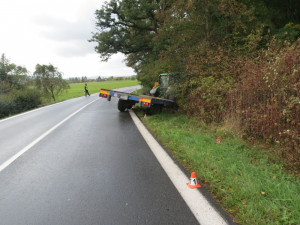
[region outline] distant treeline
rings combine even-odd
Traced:
[[[95,78],[89,78],[85,76],[79,77],[71,77],[66,80],[70,83],[77,83],[94,82],[110,81],[115,80],[136,80],[137,78],[137,76],[136,75],[132,75],[130,76],[120,76],[116,77],[112,76],[108,77],[104,77],[98,76],[98,77],[94,79]]]

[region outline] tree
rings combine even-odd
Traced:
[[[0,80],[3,81],[7,80],[8,72],[10,70],[9,61],[5,56],[5,54],[3,54],[1,55],[0,68]]]
[[[28,72],[26,68],[21,66],[18,66],[12,63],[10,63],[10,60],[6,58],[5,54],[1,54],[0,65],[0,81],[2,85],[0,86],[6,86],[10,89],[14,88],[18,89],[22,88],[25,84],[27,79],[27,76]]]
[[[34,74],[35,76],[35,80],[36,86],[44,92],[45,96],[50,97],[55,101],[57,101],[55,97],[68,88],[69,88],[69,84],[62,78],[62,74],[57,70],[57,68],[50,64],[51,65],[43,65],[37,64],[35,70]]]
[[[108,60],[111,55],[120,52],[126,54],[148,52],[150,49],[150,43],[154,33],[156,33],[157,26],[157,22],[154,16],[154,11],[157,7],[157,4],[151,3],[156,1],[134,0],[123,1],[119,0],[112,0],[101,9],[96,11],[97,22],[96,25],[100,32],[94,34],[91,40],[98,43],[98,45],[95,49],[104,61]]]
[[[96,42],[97,46],[95,48],[96,52],[100,54],[100,58],[104,61],[108,60],[110,56],[119,52],[120,52],[126,55],[126,61],[127,65],[133,68],[139,76],[139,80],[147,81],[148,86],[156,80],[158,72],[164,72],[160,67],[150,66],[154,63],[159,60],[159,55],[161,51],[165,50],[170,42],[171,37],[159,35],[159,28],[163,25],[166,18],[165,12],[173,5],[173,0],[111,0],[100,9],[96,11],[96,25],[98,32],[94,33],[92,38],[90,41]],[[151,67],[151,71],[147,69]],[[143,78],[149,76],[150,78]]]
[[[97,82],[101,82],[103,79],[102,80],[101,76],[98,76],[96,80]]]
[[[98,43],[95,48],[96,52],[100,54],[100,58],[104,61],[107,61],[111,55],[121,52],[127,56],[127,64],[137,71],[140,69],[139,65],[146,61],[156,60],[160,50],[164,48],[165,43],[160,40],[155,40],[159,27],[163,22],[164,17],[162,16],[157,17],[172,4],[172,0],[155,0],[151,1],[147,0],[111,0],[99,10],[96,11],[96,25],[98,32],[94,33],[92,38],[90,41]]]
[[[89,80],[88,79],[86,76],[82,76],[81,78],[81,82],[84,83],[85,83]]]

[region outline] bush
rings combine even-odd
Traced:
[[[279,30],[277,34],[275,34],[275,38],[276,38],[283,41],[295,42],[296,40],[300,38],[300,24],[287,23],[284,27]]]
[[[8,116],[26,111],[38,107],[41,103],[41,95],[39,91],[34,89],[26,89],[22,90],[14,90],[6,94],[1,94],[0,97],[0,118],[3,118]]]
[[[0,97],[0,118],[2,118],[6,117],[10,115],[14,108],[14,100],[12,96],[12,95],[5,94],[7,95],[1,94]]]
[[[191,89],[188,93],[187,97],[188,101],[183,107],[187,115],[198,118],[207,123],[215,122],[221,123],[229,119],[241,125],[240,130],[240,135],[248,139],[259,139],[269,143],[281,146],[281,153],[283,158],[287,159],[290,165],[299,165],[300,147],[300,94],[300,39],[292,43],[279,41],[275,39],[268,44],[268,48],[260,51],[256,57],[247,56],[243,58],[236,57],[230,64],[225,55],[220,51],[213,54],[206,54],[204,59],[197,64],[197,60],[190,60],[192,64],[188,68],[190,73],[194,74],[189,81],[189,85],[183,86]],[[235,80],[232,83],[230,79]],[[221,58],[225,60],[219,60]]]
[[[185,108],[187,115],[200,118],[207,123],[216,122],[222,122],[222,116],[224,115],[225,105],[225,100],[226,96],[229,86],[223,80],[215,79],[212,77],[205,77],[201,79],[201,83],[199,83],[199,87],[191,92],[189,96],[189,104]]]
[[[237,102],[243,110],[240,112],[246,119],[244,123],[249,129],[249,135],[256,137],[258,136],[270,142],[277,142],[290,147],[299,151],[299,136],[300,95],[299,97],[300,89],[299,83],[300,81],[300,39],[292,45],[288,44],[284,47],[280,49],[277,43],[273,42],[269,45],[269,49],[263,52],[259,58],[255,61],[251,61],[245,62],[243,74],[243,83],[240,84],[235,91],[239,92],[239,96],[247,95],[247,98]]]
[[[16,96],[15,94],[14,101],[15,109],[16,113],[17,113],[28,110],[38,107],[41,103],[41,95],[39,91],[35,89],[24,89],[26,90],[18,91],[17,90]]]
[[[280,146],[280,157],[286,159],[289,163],[289,167],[299,168],[300,164],[299,158],[300,156],[300,122],[300,56],[300,39],[292,44],[285,42],[282,47],[275,39],[268,45],[268,49],[263,51],[257,58],[246,60],[241,71],[240,83],[228,93],[227,102],[227,112],[231,118],[239,118],[243,128],[243,137],[250,139],[260,139],[266,142]]]

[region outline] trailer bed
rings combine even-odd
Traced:
[[[145,95],[137,95],[129,93],[112,90],[104,89],[100,89],[99,96],[100,97],[107,98],[110,102],[111,98],[111,97],[115,97],[119,98],[119,100],[118,107],[120,111],[123,111],[123,108],[131,108],[134,104],[139,103],[140,106],[148,107],[151,109],[152,107],[152,111],[158,111],[158,108],[160,108],[164,106],[176,106],[176,102],[168,99],[164,99],[162,98]],[[121,106],[123,105],[124,107]]]

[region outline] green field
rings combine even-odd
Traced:
[[[234,137],[230,132],[216,128],[210,128],[198,121],[189,119],[185,115],[170,113],[166,112],[158,115],[143,117],[144,113],[137,108],[136,109],[141,119],[158,139],[162,143],[171,151],[174,156],[187,170],[196,172],[197,176],[210,191],[225,210],[231,214],[239,224],[296,224],[300,224],[300,183],[298,178],[286,172],[281,162],[272,155],[271,149],[264,149],[253,146],[248,146],[245,142]],[[221,136],[222,144],[217,144],[216,137]]]
[[[98,93],[101,88],[108,89],[113,89],[138,85],[140,83],[136,80],[126,80],[124,81],[114,81],[94,82],[88,82],[87,85],[90,94],[97,93]],[[57,97],[57,102],[62,101],[73,98],[84,96],[84,89],[85,83],[72,83],[74,84],[70,84],[70,89],[69,89],[63,93],[58,96]]]

